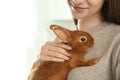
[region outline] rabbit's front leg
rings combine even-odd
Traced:
[[[96,58],[88,59],[90,60],[83,59],[82,58],[78,64],[80,66],[90,66],[96,64],[99,60],[99,58],[97,56]]]
[[[96,64],[99,60],[99,59],[100,58],[97,57],[93,58],[87,61],[88,63],[88,65],[92,65]]]

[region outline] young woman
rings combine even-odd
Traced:
[[[120,80],[120,24],[120,0],[68,0],[68,4],[70,8],[72,14],[74,18],[74,20],[77,26],[77,19],[80,19],[80,25],[77,29],[83,30],[88,32],[93,36],[95,41],[94,45],[90,50],[86,56],[86,58],[96,57],[96,56],[100,58],[99,62],[95,65],[93,66],[79,67],[72,69],[69,73],[67,77],[67,80]],[[58,41],[52,42],[48,41],[42,46],[39,58],[35,63],[33,69],[39,64],[44,61],[49,61],[64,62],[65,60],[69,60],[71,55],[68,52],[67,54],[67,50],[71,50],[72,49],[71,47],[61,43],[62,42],[56,42]]]

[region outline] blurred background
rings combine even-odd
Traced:
[[[27,77],[34,62],[36,58],[40,51],[40,47],[47,41],[52,41],[54,40],[56,36],[53,33],[49,28],[50,25],[53,24],[58,24],[67,28],[72,29],[74,28],[74,23],[73,23],[71,14],[69,8],[67,4],[67,0],[0,0],[0,64],[1,62],[0,69],[0,75],[0,80],[27,80]]]

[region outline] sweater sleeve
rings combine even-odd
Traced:
[[[120,33],[116,38],[118,39],[115,39],[115,43],[114,48],[112,54],[112,70],[113,80],[120,80]]]
[[[120,44],[119,46],[119,50],[118,61],[116,67],[116,80],[120,80]]]

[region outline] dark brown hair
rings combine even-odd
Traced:
[[[103,18],[106,22],[110,22],[120,25],[120,0],[105,0],[105,1],[101,10],[101,11]],[[77,25],[77,19],[74,19],[75,25]]]

